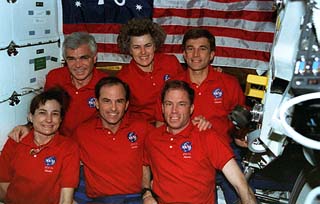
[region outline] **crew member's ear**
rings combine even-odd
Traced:
[[[94,98],[94,103],[97,110],[99,109],[99,105],[98,100],[97,98]]]
[[[192,115],[194,110],[194,104],[192,104],[190,108],[190,115]]]
[[[29,113],[27,118],[28,122],[33,123],[33,115],[30,113]]]

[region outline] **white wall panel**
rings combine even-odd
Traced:
[[[11,4],[6,1],[0,1],[0,20],[1,24],[0,41],[0,49],[5,48],[8,46],[12,39],[11,38],[12,34],[11,25],[12,27],[12,22],[10,18],[10,16],[12,12],[12,4]]]
[[[16,45],[21,45],[34,44],[42,42],[56,41],[59,37],[58,15],[58,0],[41,0],[43,1],[35,0],[20,0],[12,4],[14,12],[12,16],[13,20],[13,39]],[[20,14],[16,16],[15,14]]]
[[[17,49],[18,53],[14,58],[14,65],[15,69],[14,73],[15,77],[15,89],[18,92],[22,91],[25,88],[36,88],[43,87],[45,80],[45,76],[50,70],[61,66],[60,59],[60,49],[57,43],[49,43],[51,44],[46,44],[34,46],[25,47]]]
[[[7,136],[10,131],[13,127],[15,123],[15,107],[9,105],[9,102],[2,102],[4,103],[0,103],[0,143],[0,149],[1,151],[2,147],[7,139]]]
[[[7,50],[0,50],[0,101],[1,101],[8,97],[12,94],[13,90],[14,80],[14,70],[13,63],[12,65],[13,59],[7,54]],[[1,123],[1,119],[0,121]]]
[[[9,105],[9,104],[8,100],[7,102],[0,103],[0,122],[1,120],[0,127],[0,151],[7,139],[8,133],[18,124],[26,124],[27,122],[27,116],[29,112],[29,106],[32,99],[35,95],[35,93],[31,93],[29,94],[18,97],[20,101],[19,103],[14,106]]]

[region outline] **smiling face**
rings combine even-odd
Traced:
[[[116,132],[116,131],[120,125],[122,119],[128,107],[129,103],[130,102],[126,100],[126,95],[124,87],[120,84],[117,84],[113,85],[105,85],[101,87],[100,91],[100,95],[98,99],[96,101],[96,106],[99,111],[103,125],[104,127],[109,129],[114,132]]]
[[[50,137],[54,135],[58,129],[62,120],[61,115],[61,105],[55,100],[47,100],[44,104],[40,104],[38,108],[35,110],[34,114],[29,113],[29,119],[33,124],[34,132],[35,136],[39,135],[42,136],[46,136]]]
[[[206,69],[214,57],[215,52],[210,50],[210,44],[208,39],[204,37],[199,37],[201,38],[191,39],[187,40],[186,43],[183,53],[184,58],[188,66],[188,68],[194,71],[198,71]]]
[[[190,120],[190,117],[192,113],[194,108],[193,103],[191,106],[191,103],[189,99],[188,94],[185,90],[179,89],[169,89],[166,93],[163,101],[162,108],[164,118],[168,126],[168,129],[170,133],[176,134],[182,131],[188,124]]]
[[[140,69],[146,72],[148,72],[152,71],[154,56],[156,48],[154,43],[150,34],[145,34],[147,35],[137,36],[131,36],[130,39],[130,54]]]
[[[94,65],[96,62],[97,56],[93,53],[92,53],[88,44],[84,44],[77,47],[79,48],[73,49],[67,48],[66,51],[66,60],[72,79],[75,84],[77,88],[79,88],[88,84],[92,78]]]

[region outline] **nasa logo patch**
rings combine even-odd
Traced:
[[[44,161],[45,162],[45,166],[53,166],[56,162],[56,157],[54,156],[48,156],[50,157],[46,157]]]
[[[136,142],[138,137],[135,132],[129,132],[127,138],[128,136],[128,140],[132,143]]]
[[[181,150],[185,153],[187,153],[191,151],[192,149],[192,143],[188,141],[187,141],[183,143],[182,143],[180,147],[181,147]]]
[[[221,98],[223,96],[223,92],[220,88],[216,88],[218,89],[213,90],[212,95],[216,98]]]
[[[88,106],[91,108],[95,108],[95,99],[96,98],[92,97],[88,99]]]
[[[170,75],[169,74],[165,74],[163,78],[165,82],[166,81],[170,79]]]

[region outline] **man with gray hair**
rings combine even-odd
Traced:
[[[64,89],[69,94],[71,98],[68,110],[60,128],[60,133],[66,136],[70,136],[75,128],[81,123],[93,115],[96,111],[94,100],[95,96],[94,91],[95,84],[103,77],[108,75],[96,69],[95,64],[97,60],[97,45],[93,36],[85,32],[74,32],[66,37],[63,43],[63,56],[66,62],[66,66],[52,70],[47,75],[44,89],[46,90],[51,87],[58,86]],[[25,126],[16,126],[8,135],[18,141],[29,132],[28,128]]]

